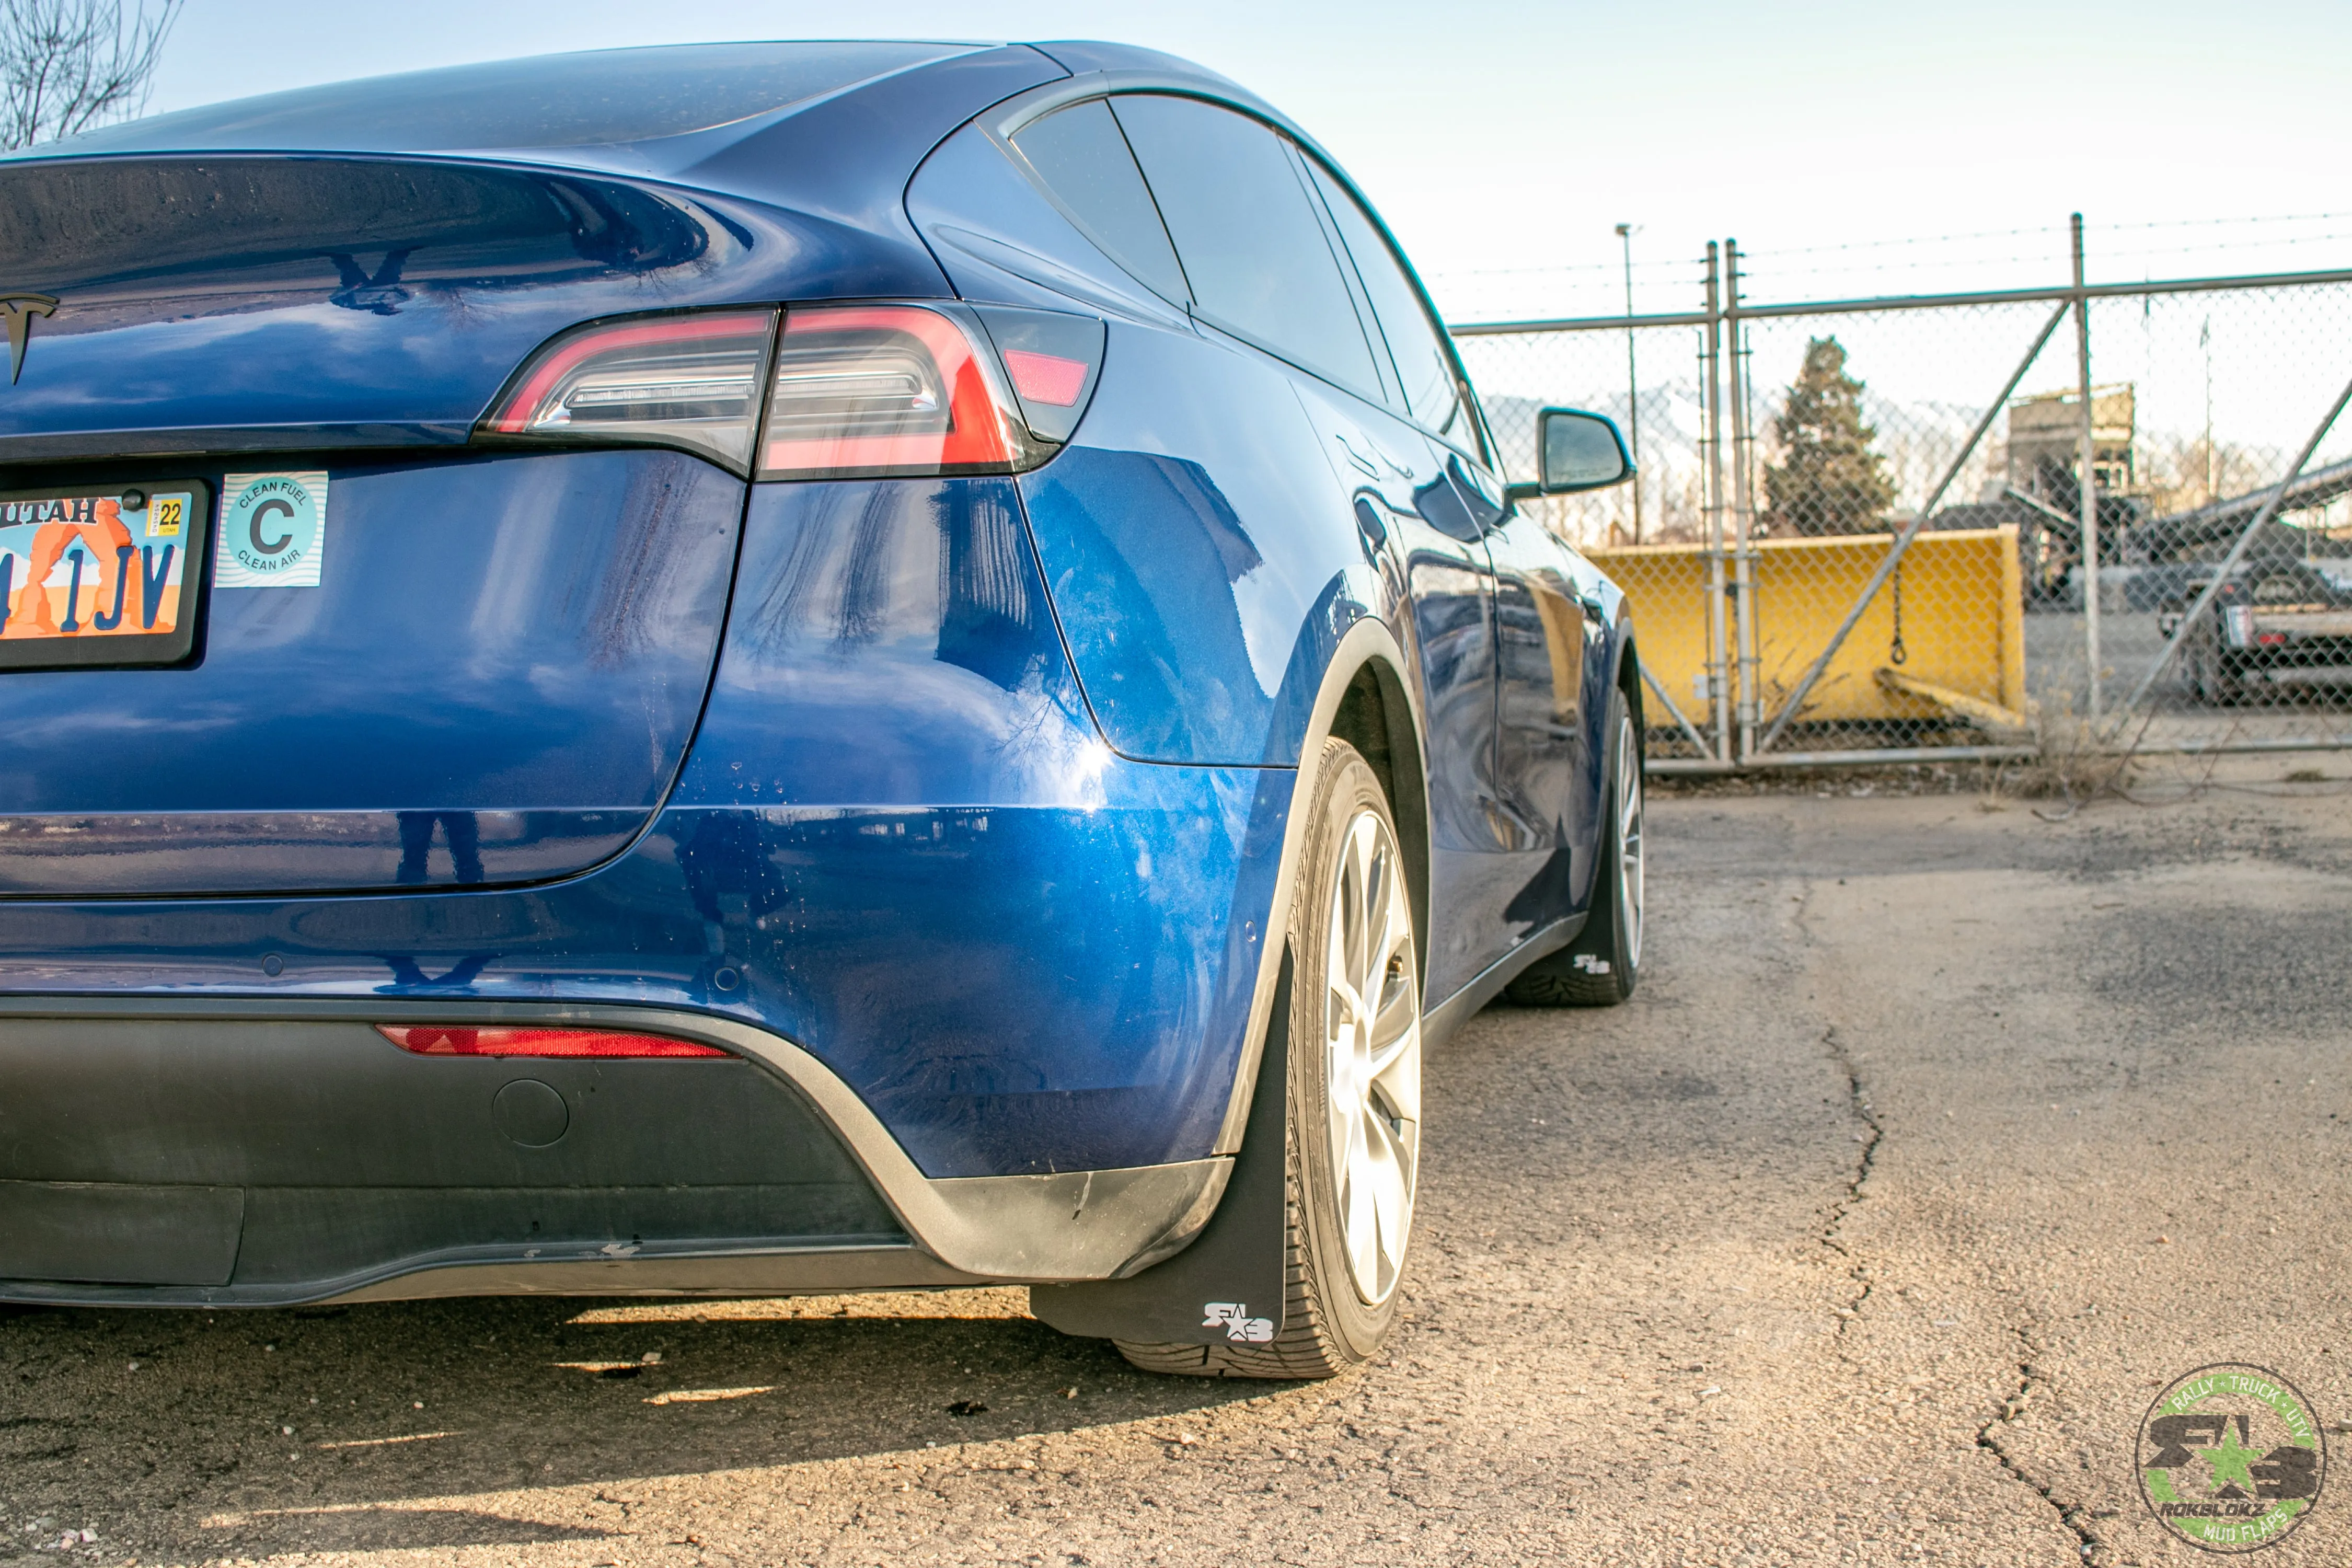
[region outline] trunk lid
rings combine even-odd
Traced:
[[[882,241],[776,209],[594,174],[450,160],[186,154],[0,163],[0,303],[23,354],[17,381],[0,384],[0,492],[79,489],[97,498],[178,479],[211,490],[215,540],[251,531],[235,501],[257,479],[275,476],[318,489],[324,511],[306,573],[271,578],[211,549],[200,562],[194,652],[176,668],[0,669],[0,896],[167,896],[515,884],[572,873],[616,853],[648,821],[684,758],[715,659],[743,501],[742,480],[698,457],[656,449],[502,454],[458,449],[498,390],[538,345],[573,323],[608,314],[842,292],[845,279],[926,293],[939,286]],[[103,617],[122,575],[141,604],[142,557],[117,572],[104,529],[40,542],[37,521],[0,530],[0,563],[15,591],[0,646],[34,630],[26,575],[37,563],[67,619]]]

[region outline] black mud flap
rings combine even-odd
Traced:
[[[1067,1334],[1151,1343],[1266,1342],[1283,1330],[1286,1289],[1286,1126],[1291,965],[1285,953],[1243,1142],[1225,1194],[1198,1237],[1183,1251],[1128,1279],[1031,1288],[1032,1315]]]

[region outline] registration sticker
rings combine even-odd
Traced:
[[[319,586],[328,518],[328,476],[323,470],[260,474],[226,475],[214,581],[220,589]]]
[[[173,663],[192,652],[199,552],[209,513],[209,491],[195,480],[166,483],[0,494],[0,668]]]

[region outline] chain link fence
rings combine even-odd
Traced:
[[[1455,327],[1513,480],[1534,479],[1536,410],[1559,405],[1611,415],[1632,439],[1642,472],[1632,486],[1534,503],[1546,525],[1606,569],[1632,600],[1650,691],[1651,755],[1662,770],[2032,756],[2054,745],[2188,752],[2352,745],[2352,420],[2336,429],[2352,365],[2352,271],[1782,305],[1742,299],[1736,249],[1711,247],[1691,313]]]

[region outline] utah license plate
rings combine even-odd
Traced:
[[[192,656],[211,512],[210,489],[199,480],[175,480],[127,486],[86,486],[0,492],[0,669],[172,665]]]

